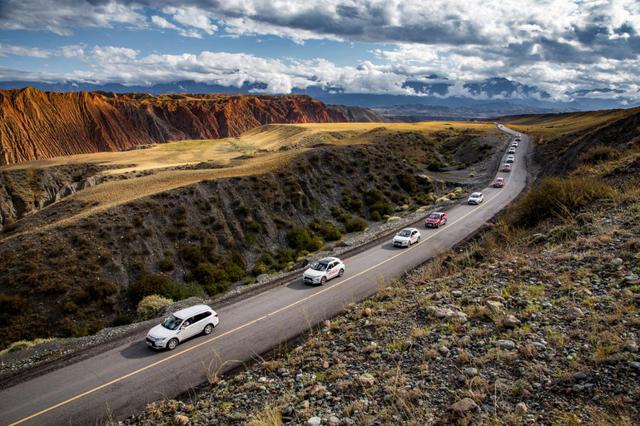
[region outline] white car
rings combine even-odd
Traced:
[[[393,238],[392,243],[395,247],[408,247],[417,242],[420,241],[421,235],[419,231],[415,228],[404,228]]]
[[[516,152],[516,148],[514,147],[510,147],[508,151],[509,154],[515,154]]]
[[[306,284],[316,284],[323,285],[330,279],[343,276],[345,269],[344,263],[340,259],[333,257],[326,257],[312,264],[303,274],[303,282]]]
[[[164,349],[173,350],[180,343],[194,336],[201,334],[209,335],[219,323],[218,315],[213,309],[206,305],[200,304],[176,312],[169,316],[160,324],[152,328],[148,333],[145,340],[149,346],[155,349]]]
[[[516,149],[519,145],[519,143],[515,141],[514,140],[511,144],[511,147],[516,147]]]
[[[468,200],[468,204],[477,205],[483,202],[484,200],[484,196],[482,192],[474,192],[469,196]]]
[[[515,161],[515,156],[513,155],[508,155],[506,158],[505,162],[508,163],[514,163]]]

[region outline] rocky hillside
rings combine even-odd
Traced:
[[[212,139],[238,135],[259,125],[275,123],[341,122],[353,119],[363,120],[368,118],[360,110],[353,112],[347,107],[330,108],[313,98],[301,95],[279,96],[227,95],[174,95],[118,94],[99,92],[85,92],[69,93],[43,92],[29,87],[24,89],[0,91],[0,165],[73,154],[128,150],[141,145],[186,139]]]
[[[322,145],[300,154],[291,162],[276,171],[252,176],[211,180],[155,194],[66,224],[54,225],[86,208],[76,197],[66,198],[44,209],[30,213],[6,228],[0,235],[0,346],[18,340],[39,337],[85,335],[112,324],[119,324],[135,319],[135,304],[146,294],[158,293],[175,300],[197,295],[215,295],[227,290],[231,284],[246,279],[252,282],[261,274],[286,269],[303,260],[308,253],[337,244],[344,234],[363,230],[371,223],[380,222],[399,211],[409,211],[430,203],[438,196],[453,189],[453,185],[434,181],[423,175],[435,158],[456,158],[456,151],[450,152],[451,145],[461,151],[477,145],[485,146],[484,154],[496,153],[504,142],[496,137],[451,130],[431,135],[376,129],[367,134],[370,143],[338,146]],[[35,194],[45,195],[51,179],[72,179],[69,168],[52,167],[43,175],[35,175],[33,170],[14,171],[3,178],[12,180],[13,205],[31,205]]]
[[[578,154],[580,160],[562,177],[545,177],[477,238],[391,283],[371,299],[352,305],[344,314],[323,323],[283,352],[278,352],[230,377],[210,376],[210,383],[180,400],[163,400],[149,405],[144,412],[127,420],[124,424],[370,425],[378,424],[503,425],[630,425],[640,423],[640,254],[640,146],[617,139],[612,146],[602,141],[615,155],[594,157],[592,149]],[[552,165],[563,158],[545,158]]]

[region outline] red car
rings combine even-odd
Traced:
[[[447,213],[441,212],[432,212],[426,217],[425,222],[425,226],[428,228],[437,228],[442,225],[446,225],[448,217]]]
[[[503,172],[510,172],[512,169],[512,165],[510,164],[504,164],[501,170]]]
[[[504,178],[500,177],[497,177],[494,182],[493,185],[495,188],[500,188],[504,187],[505,181],[504,183]]]

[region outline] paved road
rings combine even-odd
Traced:
[[[395,249],[386,241],[346,260],[347,270],[344,277],[331,281],[324,287],[307,287],[298,279],[218,310],[222,321],[211,336],[194,338],[171,352],[153,352],[145,346],[142,334],[132,342],[116,347],[106,347],[102,353],[0,391],[0,424],[91,424],[108,414],[116,418],[122,418],[138,411],[148,402],[162,398],[170,398],[206,381],[207,372],[225,372],[243,360],[249,360],[298,335],[314,324],[336,315],[349,303],[361,300],[375,293],[382,281],[397,277],[462,240],[489,220],[523,190],[526,183],[525,156],[530,144],[527,137],[523,135],[512,173],[497,173],[507,179],[503,189],[485,188],[485,203],[478,206],[459,204],[449,211],[449,224],[437,230],[427,230],[421,225],[422,241],[408,249]]]

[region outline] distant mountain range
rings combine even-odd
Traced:
[[[420,80],[404,82],[404,87],[412,90],[417,95],[405,95],[349,93],[338,87],[308,87],[304,89],[294,89],[292,93],[312,96],[327,104],[354,106],[370,108],[392,121],[410,121],[430,119],[480,119],[504,115],[580,111],[631,107],[640,105],[639,101],[627,100],[620,91],[608,88],[574,91],[568,94],[573,98],[570,102],[556,101],[546,92],[536,87],[498,77],[478,82],[471,82],[461,85],[462,95],[447,95],[456,92],[454,83],[447,79],[436,75],[430,75]],[[180,81],[150,85],[126,85],[115,83],[98,84],[72,81],[49,83],[30,81],[0,81],[0,89],[16,89],[30,86],[45,91],[67,92],[94,91],[121,93],[148,93],[153,95],[181,93],[202,94],[256,94],[267,89],[266,83],[245,83],[240,87],[224,86],[193,81]]]

